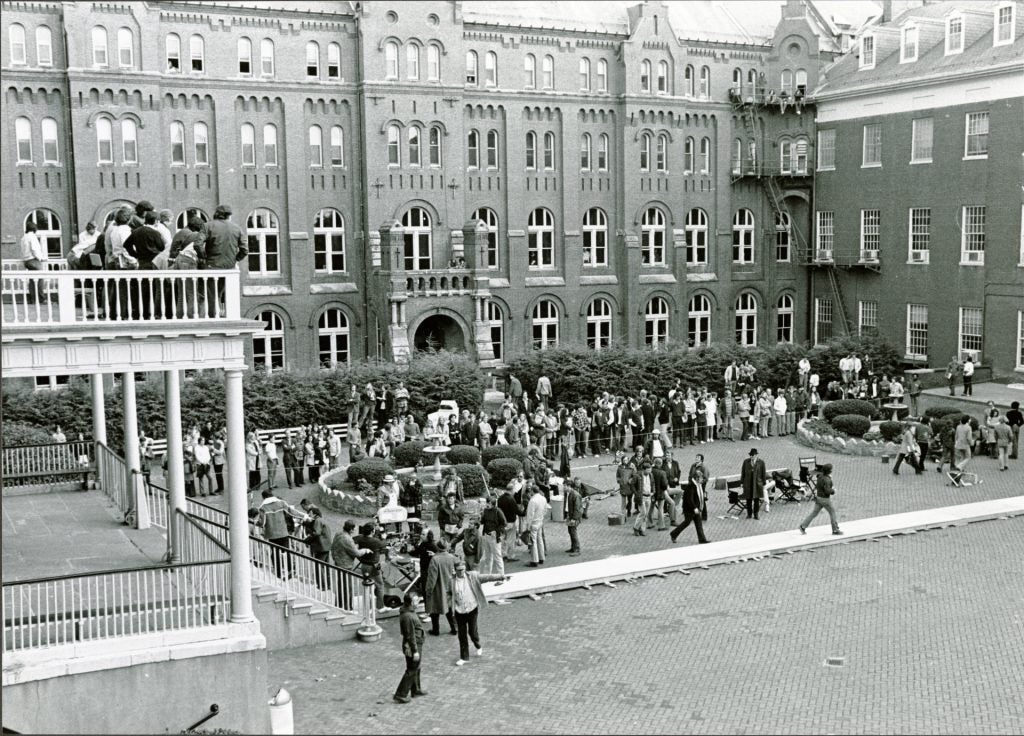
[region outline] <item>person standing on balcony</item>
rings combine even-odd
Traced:
[[[144,224],[134,229],[124,242],[124,250],[138,261],[138,267],[142,270],[159,270],[153,261],[163,253],[164,243],[162,235],[156,228],[158,221],[158,214],[151,210],[144,214]],[[142,288],[140,296],[142,319],[151,319],[153,306],[158,313],[160,309],[161,290],[157,289]],[[155,304],[150,303],[155,300]]]
[[[235,269],[238,262],[246,258],[249,251],[241,228],[231,220],[232,210],[228,205],[218,205],[214,213],[213,220],[208,224],[205,245],[205,262],[200,264],[203,269],[220,270]],[[210,312],[210,316],[214,316],[215,305],[223,306],[225,294],[224,280],[218,279],[207,282],[207,307]]]
[[[79,233],[78,242],[71,250],[68,255],[68,262],[69,268],[77,270],[88,270],[94,267],[89,256],[94,253],[99,235],[95,223],[91,221],[87,223],[85,231]]]
[[[48,254],[37,236],[37,227],[34,220],[28,219],[25,224],[25,232],[20,241],[21,258],[26,270],[33,271],[47,271]],[[48,299],[41,280],[34,280],[28,282],[28,303],[47,303]]]
[[[157,268],[163,270],[169,268],[169,255],[171,246],[173,241],[172,228],[173,213],[168,209],[161,209],[158,214],[158,221],[155,228],[160,234],[163,240],[163,248],[160,254],[154,261]]]

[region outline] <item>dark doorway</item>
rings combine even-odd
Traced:
[[[465,341],[462,329],[454,319],[445,315],[434,315],[424,320],[416,330],[414,341],[416,351],[445,350],[452,352],[465,352]]]

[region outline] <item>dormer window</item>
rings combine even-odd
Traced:
[[[901,35],[901,44],[900,63],[905,63],[917,61],[918,49],[918,27],[913,25],[903,27]]]
[[[862,70],[873,69],[875,65],[875,50],[874,37],[869,35],[861,37],[860,42],[860,59],[859,68]]]
[[[948,18],[946,22],[945,51],[945,55],[957,54],[962,52],[964,46],[963,15],[953,15]]]
[[[994,18],[994,36],[993,45],[996,46],[1011,44],[1014,40],[1014,13],[1015,9],[1013,3],[1005,3],[996,8]]]

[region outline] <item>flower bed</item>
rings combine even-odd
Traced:
[[[879,457],[885,455],[895,456],[900,451],[896,443],[884,441],[874,427],[861,438],[855,438],[844,435],[822,420],[809,419],[798,422],[796,437],[799,443],[815,449],[849,455]]]

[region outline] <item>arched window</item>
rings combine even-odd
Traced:
[[[557,347],[559,340],[559,313],[557,305],[551,300],[541,299],[533,308],[531,323],[532,329],[532,344],[534,349],[541,350]]]
[[[603,93],[608,91],[608,65],[606,59],[599,59],[597,66],[597,91]]]
[[[651,92],[651,64],[649,60],[646,59],[642,61],[640,71],[640,87],[642,92]]]
[[[238,74],[247,76],[252,74],[252,45],[250,39],[243,37],[238,40],[237,46],[238,64]]]
[[[703,100],[709,98],[711,94],[711,77],[710,68],[707,66],[702,66],[700,74],[700,96]]]
[[[649,266],[665,266],[666,221],[664,213],[656,207],[650,207],[645,210],[641,222],[641,264]]]
[[[609,147],[609,136],[602,133],[599,138],[597,158],[597,167],[598,171],[604,172],[608,170]]]
[[[202,36],[194,33],[189,40],[190,64],[190,68],[193,73],[202,73],[204,70],[205,48],[204,40]]]
[[[528,222],[528,268],[554,268],[554,220],[551,212],[543,208],[537,208],[531,212]]]
[[[263,130],[264,154],[264,166],[278,166],[277,129],[275,125],[271,124],[265,124]]]
[[[497,56],[495,52],[489,51],[485,56],[485,77],[484,82],[486,87],[496,87],[498,82],[497,77]]]
[[[277,215],[267,208],[257,208],[248,215],[247,222],[248,250],[248,265],[250,275],[268,275],[280,273],[279,244],[279,225]]]
[[[688,304],[688,346],[693,347],[707,346],[710,342],[711,326],[711,303],[708,297],[704,295],[698,294],[692,297]]]
[[[599,208],[591,208],[585,213],[582,226],[583,246],[583,266],[603,267],[608,265],[608,231],[607,218],[603,210]]]
[[[432,167],[440,167],[442,155],[441,140],[442,135],[439,127],[434,126],[429,129],[429,140],[428,144],[429,154],[429,165]]]
[[[91,32],[91,38],[93,61],[93,67],[104,67],[108,66],[108,43],[107,32],[105,28],[100,26],[95,26]]]
[[[112,126],[111,119],[106,117],[99,117],[96,121],[96,130],[98,154],[97,162],[101,164],[108,163],[113,163],[112,136]]]
[[[753,68],[749,68],[747,74],[747,81],[748,89],[750,94],[757,94],[757,71]]]
[[[272,310],[266,310],[258,315],[256,319],[263,322],[265,326],[263,332],[252,334],[254,371],[270,373],[276,370],[281,370],[285,368],[284,351],[284,326],[283,321],[278,313]]]
[[[732,165],[732,172],[735,176],[742,172],[743,146],[742,140],[738,139],[735,139],[733,144]]]
[[[42,66],[52,66],[52,33],[49,27],[45,26],[38,26],[35,33],[36,41],[37,65]]]
[[[748,264],[753,262],[754,256],[754,216],[750,210],[743,208],[738,210],[734,215],[732,233],[733,259],[734,263]]]
[[[669,331],[669,309],[667,301],[661,297],[653,297],[647,304],[645,311],[645,344],[656,348],[667,343]]]
[[[320,48],[318,43],[314,41],[310,41],[306,43],[306,76],[309,78],[319,79],[320,73]]]
[[[707,137],[703,137],[701,140],[700,151],[700,173],[705,175],[710,174],[711,168],[711,140]]]
[[[59,164],[58,126],[55,119],[46,117],[41,122],[41,127],[43,154],[43,164]]]
[[[341,126],[332,126],[330,133],[330,154],[332,167],[344,167],[344,134]]]
[[[793,152],[793,144],[789,139],[780,141],[779,147],[780,153],[780,172],[784,174],[788,174],[792,172]]]
[[[591,85],[591,63],[589,59],[585,57],[581,57],[579,63],[580,91],[590,91]]]
[[[437,82],[441,80],[440,47],[435,44],[429,44],[427,50],[428,80]]]
[[[527,54],[524,59],[524,87],[528,89],[532,89],[536,87],[536,57],[532,54]]]
[[[314,251],[314,272],[328,274],[346,272],[345,225],[342,214],[338,210],[331,208],[326,208],[319,211],[315,219],[313,229]]]
[[[685,225],[685,232],[687,265],[703,265],[708,263],[708,218],[706,212],[699,208],[693,208],[687,214]]]
[[[685,141],[684,150],[684,173],[691,174],[695,169],[695,141],[693,137],[687,137]]]
[[[656,151],[656,165],[657,171],[663,173],[667,172],[668,147],[668,137],[665,133],[660,133],[657,138]]]
[[[341,58],[340,45],[332,42],[327,46],[327,79],[341,80]]]
[[[184,127],[181,122],[172,122],[170,125],[170,132],[171,164],[182,166],[186,164],[185,155],[185,138]]]
[[[659,61],[658,66],[656,85],[656,90],[657,94],[664,95],[668,93],[668,82],[669,66],[666,61]]]
[[[471,50],[466,52],[465,65],[466,84],[476,86],[478,83],[478,54]]]
[[[553,170],[555,167],[555,137],[553,132],[546,132],[544,136],[544,170]]]
[[[536,169],[537,149],[537,138],[536,133],[532,131],[528,131],[526,135],[525,154],[525,165],[527,169]]]
[[[27,65],[27,45],[25,29],[21,24],[15,23],[9,27],[9,37],[10,61],[11,65]]]
[[[432,266],[432,233],[431,220],[428,212],[421,207],[412,207],[404,214],[401,221],[404,232],[404,263],[406,271],[429,270]]]
[[[695,85],[695,71],[693,65],[687,65],[684,72],[684,95],[690,97],[694,97]]]
[[[544,89],[554,89],[554,58],[550,55],[546,55],[542,61],[542,83]]]
[[[752,173],[757,170],[757,145],[755,140],[752,139],[748,141],[748,170]]]
[[[498,132],[495,130],[489,130],[486,139],[486,162],[487,168],[493,170],[499,168],[498,145]]]
[[[798,138],[794,145],[793,172],[802,175],[807,173],[809,164],[808,155],[808,141],[804,138]]]
[[[610,346],[613,314],[611,305],[606,299],[598,297],[592,300],[587,309],[586,318],[586,338],[588,347],[597,351]]]
[[[310,166],[318,168],[323,166],[323,150],[322,129],[317,124],[309,127],[309,154]]]
[[[242,165],[249,167],[255,166],[255,140],[254,127],[250,124],[246,123],[241,126],[240,135],[242,150]]]
[[[25,223],[30,219],[35,222],[37,229],[36,235],[40,243],[44,247],[49,258],[59,259],[65,257],[62,245],[62,234],[60,221],[56,213],[48,209],[37,209],[30,212],[25,219]]]
[[[420,76],[420,47],[414,43],[410,43],[406,48],[407,64],[407,79],[412,80],[419,80]]]
[[[780,87],[780,92],[788,94],[792,94],[793,90],[793,79],[792,70],[786,69],[781,72]]]
[[[411,126],[407,132],[408,154],[408,162],[409,166],[419,167],[421,164],[421,129],[417,126]]]
[[[400,166],[401,162],[400,153],[400,128],[396,125],[390,125],[387,129],[387,144],[388,162],[389,166]]]
[[[261,42],[261,76],[273,76],[275,72],[275,52],[274,43],[269,39],[263,39]]]
[[[803,69],[797,69],[795,75],[795,93],[801,95],[806,94],[807,88],[807,79],[808,81],[807,71]]]
[[[741,68],[737,67],[732,70],[732,85],[737,94],[742,94],[743,73]]]
[[[489,330],[491,344],[494,358],[500,361],[503,357],[503,314],[500,306],[492,300],[486,300],[485,322]]]
[[[777,342],[782,343],[793,343],[793,336],[794,301],[792,296],[788,294],[784,294],[778,299],[777,306]]]
[[[480,139],[479,132],[475,130],[471,130],[468,134],[467,139],[467,168],[479,168],[479,163]]]
[[[129,28],[123,27],[118,30],[117,36],[118,44],[118,60],[120,68],[132,68],[134,64],[134,54],[133,33]]]
[[[199,218],[204,225],[209,222],[209,217],[202,209],[196,208],[187,208],[178,214],[175,221],[176,230],[185,229],[189,221],[194,217]]]
[[[319,361],[321,367],[333,369],[340,365],[348,365],[350,357],[349,348],[349,324],[348,319],[342,310],[335,308],[324,310],[318,321],[318,339]]]
[[[790,261],[791,255],[791,221],[788,212],[778,212],[775,216],[776,254],[776,260],[782,262],[786,262]]]
[[[126,118],[121,121],[122,159],[124,164],[133,164],[138,163],[137,132],[137,126],[134,120]]]
[[[486,241],[486,267],[490,269],[497,269],[499,265],[498,232],[498,219],[496,214],[492,209],[486,208],[479,208],[472,213],[471,219],[475,219],[481,223],[487,228]]]
[[[639,167],[640,171],[645,172],[650,171],[651,145],[651,136],[647,133],[643,133],[640,138]]]
[[[735,339],[738,344],[744,346],[757,346],[757,298],[751,293],[747,292],[739,295],[735,303]]]
[[[181,44],[180,37],[176,34],[170,33],[166,38],[165,43],[166,69],[168,73],[177,73],[181,71]]]
[[[397,79],[399,74],[398,63],[398,58],[399,48],[396,42],[390,41],[385,44],[385,79]]]
[[[31,121],[26,117],[18,117],[15,122],[15,128],[17,148],[17,161],[19,164],[28,163],[33,163],[32,142],[32,130]],[[99,127],[97,122],[97,131],[99,134]]]
[[[592,145],[592,140],[590,134],[586,133],[581,136],[580,153],[580,170],[584,172],[590,171],[591,167]]]

